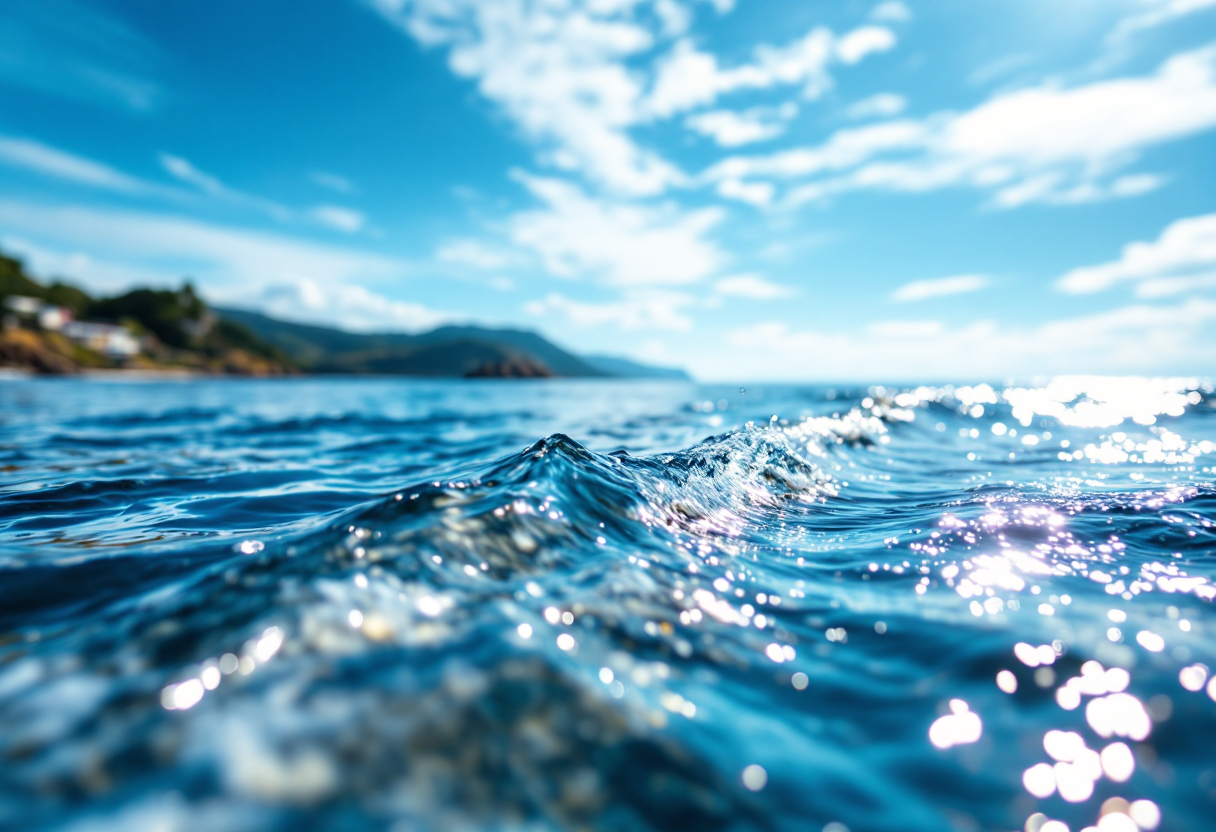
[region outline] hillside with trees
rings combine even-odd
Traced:
[[[188,282],[179,290],[137,289],[117,296],[96,298],[76,287],[59,281],[44,285],[30,276],[20,260],[0,254],[0,310],[4,324],[0,337],[0,366],[54,374],[69,374],[91,369],[168,370],[247,375],[280,375],[298,372],[292,359],[239,324],[219,317],[205,305]]]

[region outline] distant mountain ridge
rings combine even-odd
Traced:
[[[305,372],[333,374],[370,374],[448,377],[487,375],[486,368],[527,366],[548,371],[546,375],[577,378],[642,378],[690,380],[687,373],[679,369],[649,366],[621,358],[601,356],[579,356],[560,348],[534,331],[451,325],[416,334],[395,332],[361,333],[281,320],[255,311],[216,307],[214,313],[253,332],[264,341],[283,351]]]
[[[92,369],[161,370],[248,375],[278,375],[299,373],[487,378],[642,378],[690,380],[683,370],[650,366],[614,356],[577,356],[532,331],[451,324],[417,334],[398,332],[361,333],[278,319],[245,309],[209,307],[187,282],[179,291],[136,288],[120,295],[97,298],[62,280],[45,285],[26,273],[23,261],[0,253],[0,366],[42,373],[72,373]]]

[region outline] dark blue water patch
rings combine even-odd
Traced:
[[[309,478],[309,471],[262,471],[258,472],[234,472],[223,475],[197,478],[164,478],[96,480],[63,484],[40,490],[0,493],[0,520],[7,519],[6,526],[17,529],[45,527],[46,523],[68,525],[84,521],[100,514],[121,514],[146,508],[168,501],[196,501],[204,496],[240,493],[246,496],[275,491]]]
[[[504,413],[492,412],[477,414],[441,411],[414,418],[389,418],[365,415],[355,412],[318,415],[309,417],[271,420],[254,419],[231,430],[234,435],[247,435],[300,433],[310,435],[331,432],[346,436],[365,432],[378,433],[407,432],[421,428],[434,431],[437,426],[446,426],[453,429],[471,429],[529,418],[529,413]]]
[[[153,411],[131,411],[108,414],[106,418],[107,426],[115,431],[131,428],[143,428],[149,426],[174,425],[183,425],[196,429],[221,420],[225,417],[227,412],[220,408],[204,408],[188,407]],[[96,418],[91,415],[62,421],[62,427],[92,429],[96,427]]]
[[[0,588],[0,630],[27,627],[63,626],[84,620],[91,614],[104,610],[116,602],[152,592],[169,582],[194,575],[207,561],[232,557],[230,546],[209,554],[192,553],[188,556],[164,554],[156,557],[96,554],[77,561],[25,565],[21,568],[4,570],[4,580]]]
[[[47,444],[50,448],[73,449],[102,449],[109,450],[130,448],[133,442],[137,440],[140,446],[179,447],[183,438],[180,434],[166,432],[158,433],[149,433],[141,432],[135,437],[119,433],[99,432],[95,427],[92,432],[58,433],[48,437]]]

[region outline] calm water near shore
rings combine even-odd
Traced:
[[[406,380],[0,380],[0,828],[95,830],[852,830],[1203,830],[1216,819],[1216,395],[1204,380],[1079,378],[1024,385],[894,387],[718,386],[660,382],[433,382]]]

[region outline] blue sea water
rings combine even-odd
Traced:
[[[139,830],[960,830],[1204,830],[1216,819],[1216,395],[1204,380],[1071,378],[1037,383],[903,388],[802,386],[720,387],[664,382],[438,382],[354,379],[249,381],[8,380],[0,383],[0,829]]]

